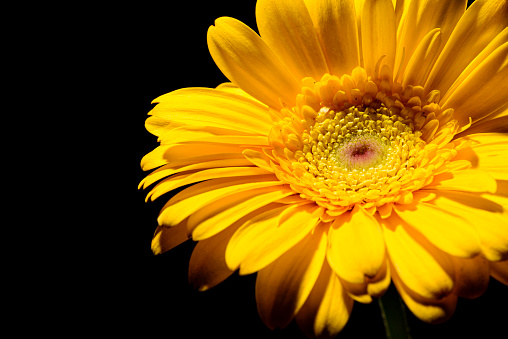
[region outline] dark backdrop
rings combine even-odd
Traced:
[[[150,249],[150,240],[155,229],[158,212],[168,197],[164,196],[154,202],[144,203],[145,191],[136,191],[137,185],[145,175],[138,166],[142,156],[157,146],[156,138],[144,130],[144,121],[154,98],[175,89],[194,86],[214,87],[227,80],[216,67],[208,52],[206,41],[207,28],[220,16],[233,16],[255,29],[254,0],[239,2],[221,1],[150,3],[127,5],[113,14],[120,18],[118,26],[105,33],[109,45],[121,44],[120,52],[110,61],[117,71],[114,75],[117,86],[123,89],[116,97],[108,100],[121,103],[114,113],[122,136],[112,142],[111,149],[120,148],[122,156],[111,175],[127,178],[115,195],[117,200],[123,202],[115,207],[115,216],[109,222],[115,235],[111,244],[114,254],[103,261],[104,276],[114,278],[109,281],[101,278],[92,279],[103,292],[98,300],[94,322],[108,325],[97,333],[107,331],[112,335],[133,335],[137,337],[194,338],[208,337],[221,338],[304,338],[294,322],[287,329],[271,331],[264,326],[257,314],[254,293],[255,275],[241,277],[235,274],[220,285],[205,292],[197,292],[190,287],[187,280],[187,266],[194,243],[189,241],[162,255],[154,256]],[[408,316],[413,338],[473,337],[477,334],[486,337],[506,336],[508,287],[492,280],[487,292],[477,300],[459,300],[455,315],[448,322],[438,325],[429,325],[421,322],[409,312]],[[338,338],[384,337],[384,331],[377,302],[367,305],[355,303],[349,322]]]

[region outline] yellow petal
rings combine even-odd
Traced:
[[[472,143],[471,147],[464,148],[460,149],[454,159],[458,160],[462,159],[470,161],[473,169],[477,169],[486,172],[495,179],[508,180],[508,172],[506,169],[508,162],[508,135],[504,133],[481,133],[466,136],[456,140],[461,141],[471,141]]]
[[[442,105],[442,109],[453,108],[455,111],[455,116],[459,121],[463,125],[467,124],[470,117],[474,122],[490,114],[497,109],[501,107],[508,107],[508,89],[505,85],[508,74],[508,42],[499,47],[475,68],[453,91]]]
[[[488,259],[492,261],[503,260],[508,257],[508,222],[508,198],[504,198],[499,196],[488,194],[481,194],[447,191],[449,192],[439,192],[435,191],[437,197],[430,203],[434,206],[444,211],[448,211],[460,217],[463,223],[461,235],[455,235],[465,240],[472,227],[476,235],[477,241],[470,237],[470,249],[473,250],[479,243],[482,254]],[[449,223],[444,222],[439,225],[447,224],[446,230],[451,228]],[[463,246],[468,245],[464,243]]]
[[[309,295],[320,273],[325,257],[327,240],[325,227],[317,227],[314,234],[310,234],[272,263],[258,272],[256,280],[256,301],[259,314],[266,326],[272,329],[286,327],[300,309]]]
[[[243,150],[239,145],[217,144],[209,144],[207,148],[200,144],[171,144],[167,145],[161,145],[143,157],[141,164],[143,170],[149,170],[162,165],[169,164],[173,166],[184,165],[188,165],[192,163],[196,160],[201,160],[203,161],[221,159],[234,157],[238,157]],[[235,153],[238,155],[231,155]]]
[[[447,92],[446,95],[441,97],[441,102],[444,103],[460,84],[488,57],[493,53],[501,46],[508,41],[508,26],[498,34],[468,65],[460,75],[454,82]]]
[[[327,253],[327,257],[330,265],[341,278],[352,283],[361,283],[365,282],[366,277],[374,278],[383,264],[385,252],[384,243],[380,226],[378,222],[361,208],[356,206],[352,212],[341,215],[332,226],[329,231],[329,248]]]
[[[153,116],[147,120],[146,126],[149,131],[156,135],[161,135],[169,125],[173,125],[177,123],[194,126],[223,128],[245,132],[266,135],[271,127],[266,106],[257,101],[241,95],[210,88],[183,88],[158,97],[153,102],[158,104],[148,113]]]
[[[404,283],[409,288],[423,297],[431,299],[439,299],[449,294],[453,290],[454,284],[454,269],[451,256],[441,251],[432,244],[420,234],[409,226],[400,218],[393,214],[388,218],[381,220],[384,227],[383,233],[390,259],[399,277]]]
[[[350,74],[354,68],[360,65],[358,34],[355,9],[355,5],[353,0],[342,0],[338,1],[330,0],[318,0],[313,2],[314,10],[309,10],[320,42],[327,62],[330,74],[339,76],[343,74]]]
[[[491,275],[497,280],[501,282],[506,285],[508,285],[508,260],[506,261],[494,262],[490,262]]]
[[[284,206],[259,214],[241,227],[234,235],[228,245],[226,252],[226,261],[230,270],[236,270],[239,266],[240,270],[240,274],[249,274],[257,271],[265,267],[291,248],[309,234],[319,221],[320,214],[316,212],[323,210],[310,202],[303,205],[296,205]]]
[[[170,199],[163,208],[158,218],[159,225],[166,225],[168,226],[177,224],[206,205],[235,193],[241,192],[263,187],[269,187],[281,185],[283,184],[272,175],[267,176],[241,177],[237,179],[227,178],[214,179],[196,184],[180,192]]]
[[[341,331],[348,321],[354,303],[352,299],[348,297],[343,288],[338,277],[331,269],[326,261],[325,261],[315,285],[305,303],[299,312],[296,316],[296,321],[298,325],[308,337],[325,338],[331,338]]]
[[[388,288],[391,280],[390,269],[386,259],[383,262],[383,263],[376,276],[371,278],[366,278],[365,282],[361,283],[352,283],[345,280],[340,278],[340,280],[344,288],[349,296],[356,301],[367,304],[372,302],[372,297],[380,298]]]
[[[185,241],[189,239],[189,237],[186,226],[186,219],[179,224],[172,227],[158,226],[153,237],[151,245],[152,252],[156,255],[161,254],[177,246]]]
[[[146,171],[166,164],[169,162],[165,158],[166,151],[170,148],[170,145],[163,145],[157,147],[153,150],[144,156],[141,161],[141,166],[142,170]]]
[[[483,294],[487,288],[489,282],[490,274],[489,264],[487,260],[480,256],[469,259],[460,258],[456,257],[452,257],[454,263],[456,275],[456,293],[459,297],[472,298],[476,298]]]
[[[139,184],[138,188],[145,188],[149,186],[159,180],[174,174],[183,172],[188,171],[194,171],[200,169],[219,168],[224,167],[247,166],[251,164],[248,160],[239,155],[235,156],[237,158],[221,159],[200,162],[197,158],[194,163],[186,166],[178,166],[166,165],[152,172],[145,177]]]
[[[495,193],[497,185],[495,179],[487,173],[480,170],[468,169],[466,170],[461,170],[441,173],[435,176],[433,180],[425,189],[431,189],[471,192],[488,192]]]
[[[428,33],[421,41],[411,57],[404,72],[403,80],[402,82],[403,86],[412,85],[419,85],[423,83],[427,77],[436,59],[442,41],[440,28],[436,28]]]
[[[268,171],[272,171],[273,173],[273,170],[270,164],[270,160],[267,155],[262,152],[254,150],[248,149],[242,152],[242,153],[248,161],[255,165]]]
[[[290,106],[294,106],[296,95],[300,90],[298,83],[286,69],[279,59],[260,37],[246,25],[235,19],[224,17],[216,20],[215,25],[209,28],[207,40],[209,49],[213,59],[219,68],[233,83],[246,92],[270,107],[277,109],[281,109],[280,99]]]
[[[214,236],[205,240],[198,242],[193,251],[189,263],[189,281],[193,287],[202,291],[206,290],[215,286],[230,276],[233,272],[227,266],[225,260],[225,252],[227,244],[231,237],[242,223],[236,223]]]
[[[477,233],[467,219],[460,214],[430,203],[421,202],[404,205],[394,205],[394,211],[408,224],[418,231],[434,245],[443,251],[455,256],[470,258],[476,255],[480,252],[480,242]]]
[[[270,173],[265,170],[255,167],[226,167],[224,168],[216,168],[201,170],[196,172],[177,174],[170,177],[158,183],[148,194],[146,199],[151,198],[152,201],[166,193],[177,188],[190,184],[211,179],[229,177],[229,178],[245,176],[251,176],[266,175]]]
[[[440,323],[449,319],[453,314],[455,310],[457,301],[457,296],[452,293],[448,294],[445,298],[439,299],[427,299],[420,296],[408,288],[402,281],[393,267],[392,268],[393,281],[400,295],[407,306],[416,317],[425,322],[430,323]]]
[[[508,133],[508,114],[506,115],[497,117],[491,115],[486,118],[479,121],[474,124],[468,129],[464,132],[457,135],[462,136],[469,134],[484,133]],[[508,108],[504,111],[508,113]]]
[[[396,31],[395,12],[391,0],[366,0],[363,8],[361,20],[361,30],[363,55],[364,65],[368,75],[377,77],[378,75],[374,73],[375,66],[380,58],[384,55],[386,56],[380,65],[380,70],[383,65],[388,65],[393,73],[396,48]]]
[[[295,193],[288,186],[277,186],[275,187],[268,187],[251,190],[234,194],[205,206],[190,216],[188,222],[188,228],[192,233],[193,240],[199,241],[214,235],[245,215],[273,202]]]
[[[505,1],[481,0],[476,0],[466,11],[457,24],[434,66],[425,85],[427,91],[439,89],[443,98],[452,84],[472,60],[507,26],[508,10],[508,3]]]
[[[302,0],[259,0],[256,4],[256,18],[259,31],[262,38],[281,60],[295,79],[302,79],[309,76],[319,80],[328,70],[327,65],[314,29],[311,18],[305,5]]]
[[[398,66],[402,62],[400,74],[403,75],[409,60],[413,58],[418,46],[422,46],[423,40],[434,29],[439,28],[441,34],[438,42],[433,45],[433,53],[437,54],[443,48],[444,44],[448,39],[458,21],[466,9],[467,0],[453,1],[443,1],[421,0],[419,1],[411,1],[404,5],[407,7],[403,14],[397,33],[398,44],[397,45],[397,56],[395,64]],[[421,85],[425,82],[411,83],[414,85]],[[425,67],[433,66],[433,62],[429,64],[425,64]],[[404,54],[405,56],[404,60],[401,60]],[[426,80],[426,77],[421,80]]]

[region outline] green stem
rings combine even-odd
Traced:
[[[411,339],[410,330],[407,321],[405,311],[405,306],[392,283],[392,285],[383,296],[378,300],[382,315],[387,338],[390,339]]]

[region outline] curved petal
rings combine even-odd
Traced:
[[[278,186],[283,184],[272,175],[264,176],[254,176],[235,178],[223,178],[208,180],[194,185],[180,192],[171,198],[162,209],[158,219],[159,225],[165,225],[169,226],[177,224],[189,216],[205,206],[213,202],[233,194],[258,188]]]
[[[425,85],[426,92],[439,89],[443,98],[452,84],[467,66],[502,30],[506,28],[508,21],[508,2],[500,0],[476,0],[466,11],[457,24],[434,66]]]
[[[296,316],[296,321],[298,325],[307,336],[319,338],[331,338],[341,331],[346,324],[348,320],[352,310],[354,302],[346,293],[342,286],[338,277],[331,269],[326,261],[325,261],[315,285],[303,306]]]
[[[434,300],[436,299],[427,299],[420,296],[411,290],[405,285],[392,267],[393,275],[393,281],[400,295],[407,306],[416,317],[425,322],[430,323],[440,323],[449,319],[453,314],[455,310],[457,302],[457,296],[452,293],[448,294],[445,298]]]
[[[270,107],[277,109],[282,108],[279,98],[290,106],[294,106],[296,96],[300,91],[300,87],[296,81],[273,52],[257,34],[242,22],[232,18],[223,17],[216,20],[215,25],[209,28],[207,37],[208,45],[211,55],[218,67],[233,83],[246,92]]]
[[[189,263],[189,270],[188,277],[192,286],[200,291],[204,291],[215,286],[230,276],[233,272],[227,266],[225,260],[225,251],[230,238],[242,223],[237,222],[216,235],[210,238],[198,242],[193,251]]]
[[[312,10],[309,8],[310,13],[324,54],[327,62],[330,74],[340,76],[343,74],[350,74],[354,68],[360,65],[359,46],[355,4],[353,0],[317,0],[312,2]]]
[[[329,233],[329,248],[327,254],[328,262],[335,272],[343,279],[349,282],[360,284],[365,282],[366,278],[371,278],[375,277],[382,266],[385,256],[385,249],[381,229],[379,223],[371,216],[365,212],[362,208],[356,206],[350,213],[346,213],[339,217],[330,228]]]
[[[147,119],[146,126],[148,131],[158,136],[162,135],[168,128],[173,129],[174,125],[182,124],[193,126],[222,128],[247,133],[253,133],[263,135],[268,135],[271,124],[268,118],[268,107],[257,101],[240,94],[209,88],[183,88],[163,95],[155,99],[152,103],[158,103],[148,114],[152,116]]]
[[[476,298],[484,293],[488,286],[490,275],[489,263],[485,258],[478,256],[470,259],[459,258],[457,257],[452,257],[454,264],[456,275],[455,281],[456,281],[456,293],[459,297],[472,298]]]
[[[508,42],[508,27],[503,30],[482,50],[464,70],[451,86],[445,96],[442,96],[440,102],[444,103],[448,98],[463,81],[488,57],[493,53],[501,46],[507,42]]]
[[[506,261],[494,262],[490,262],[491,275],[497,280],[501,282],[506,285],[508,285],[508,260]]]
[[[508,163],[508,135],[504,133],[481,133],[479,134],[472,134],[456,140],[459,141],[469,141],[472,143],[470,147],[463,148],[458,151],[454,159],[471,161],[472,169],[475,169],[486,172],[494,178],[502,180],[508,180],[508,172],[505,167]]]
[[[401,69],[398,71],[401,75],[405,73],[406,66],[418,47],[422,43],[425,36],[434,29],[439,28],[441,33],[439,43],[434,45],[436,55],[443,48],[444,44],[448,39],[460,18],[466,9],[467,0],[453,1],[427,0],[414,0],[407,4],[397,32],[397,56],[395,64],[397,65],[401,64]],[[414,83],[414,85],[422,85],[424,82]],[[404,54],[405,56],[404,60],[401,60]],[[441,45],[441,41],[445,42]],[[397,0],[397,6],[399,5]]]
[[[480,253],[480,241],[476,231],[466,218],[459,213],[455,214],[445,208],[424,202],[402,205],[394,205],[394,210],[405,222],[418,231],[434,245],[440,249],[452,255],[467,258],[472,257]]]
[[[383,264],[379,270],[376,276],[371,278],[366,278],[365,282],[361,283],[352,283],[347,281],[343,279],[340,279],[344,289],[351,298],[356,301],[367,304],[372,302],[372,297],[378,298],[381,297],[388,288],[391,280],[390,267],[387,262],[388,261],[386,258],[383,260]]]
[[[325,228],[318,226],[312,235],[311,233],[272,263],[258,272],[256,280],[256,301],[259,314],[266,326],[272,329],[286,327],[303,305],[313,288],[321,270],[325,257],[327,240]]]
[[[172,227],[158,226],[155,232],[152,240],[151,245],[152,252],[156,255],[161,254],[179,245],[189,239],[190,237],[187,231],[186,225],[187,221],[186,219],[179,224]]]
[[[386,56],[380,65],[380,70],[383,65],[388,65],[393,73],[396,53],[396,32],[395,11],[391,0],[365,0],[361,20],[361,33],[364,65],[368,75],[377,78],[379,74],[374,74],[375,67],[379,59],[384,55]]]
[[[455,111],[455,116],[461,125],[466,125],[469,121],[469,117],[474,122],[490,114],[496,110],[503,107],[508,107],[508,89],[505,83],[508,76],[508,42],[499,47],[482,62],[457,86],[442,105],[442,109],[453,108]]]
[[[319,80],[328,70],[325,59],[309,14],[307,8],[302,0],[259,0],[256,5],[256,18],[259,31],[262,38],[281,60],[296,80],[300,80],[309,76]]]
[[[423,83],[427,77],[437,57],[442,40],[441,30],[437,28],[428,33],[422,40],[414,52],[411,56],[404,73],[402,83],[403,86],[412,85],[419,85]]]
[[[265,267],[299,242],[312,231],[319,221],[319,217],[322,215],[323,209],[308,201],[301,205],[296,205],[284,206],[259,214],[241,227],[238,230],[231,239],[226,250],[226,261],[230,269],[234,270],[240,267],[240,274],[248,274],[253,273]]]
[[[449,231],[457,232],[456,236],[462,239],[459,241],[455,241],[456,246],[462,243],[463,250],[468,248],[477,250],[479,244],[482,255],[492,262],[508,258],[508,221],[508,198],[489,194],[479,194],[463,192],[443,191],[434,191],[436,195],[435,199],[428,203],[442,211],[451,211],[454,215],[459,216],[462,221],[462,226],[454,231],[455,225],[434,218],[438,226],[446,224],[445,230],[442,237],[448,236]],[[468,234],[472,229],[477,237],[469,237]],[[470,244],[466,244],[465,241],[470,241]],[[433,242],[437,245],[435,238]],[[460,256],[462,257],[472,257],[471,256]],[[450,232],[450,236],[454,233]]]
[[[464,169],[466,170],[461,170],[441,173],[435,176],[433,180],[429,185],[425,186],[425,189],[445,190],[471,192],[489,192],[493,193],[496,192],[497,185],[494,178],[484,171],[472,169]]]
[[[255,211],[264,206],[288,196],[295,194],[288,186],[277,186],[275,187],[266,187],[237,193],[207,205],[191,215],[188,220],[188,228],[192,233],[193,240],[198,241],[210,237],[224,229],[237,220],[251,212]]]
[[[266,175],[270,173],[265,170],[255,167],[226,167],[222,168],[216,168],[200,170],[195,172],[176,174],[160,182],[148,193],[147,198],[151,198],[152,202],[163,194],[175,189],[186,185],[211,179],[228,177],[229,178],[245,176],[251,176]]]
[[[423,297],[430,299],[439,299],[451,293],[453,289],[455,275],[453,263],[451,256],[439,250],[420,234],[406,224],[401,218],[394,214],[388,218],[381,220],[384,227],[383,233],[391,263],[396,271],[397,275],[404,283],[404,285]]]

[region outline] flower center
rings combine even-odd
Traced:
[[[379,189],[385,183],[394,181],[414,166],[418,156],[418,151],[424,148],[425,142],[420,139],[421,132],[414,132],[412,121],[399,115],[395,111],[387,109],[383,104],[376,103],[371,105],[359,105],[336,111],[329,107],[322,107],[315,118],[315,122],[311,127],[309,133],[303,133],[302,138],[303,146],[301,152],[297,152],[298,160],[313,177],[307,176],[308,183],[315,187],[325,188],[334,196],[350,195]]]
[[[457,121],[453,119],[453,109],[442,110],[438,104],[440,92],[432,91],[425,97],[423,86],[402,86],[391,78],[391,71],[384,68],[380,71],[379,78],[368,77],[364,69],[357,67],[351,75],[344,75],[340,78],[327,74],[319,81],[309,78],[302,79],[302,92],[296,97],[296,107],[285,107],[279,112],[272,111],[274,126],[268,137],[273,150],[274,170],[279,179],[287,183],[302,196],[326,208],[328,216],[333,217],[360,204],[363,208],[382,209],[385,216],[392,210],[384,205],[392,203],[410,203],[413,197],[412,192],[432,182],[434,172],[453,158],[456,152],[451,141],[459,129]]]

